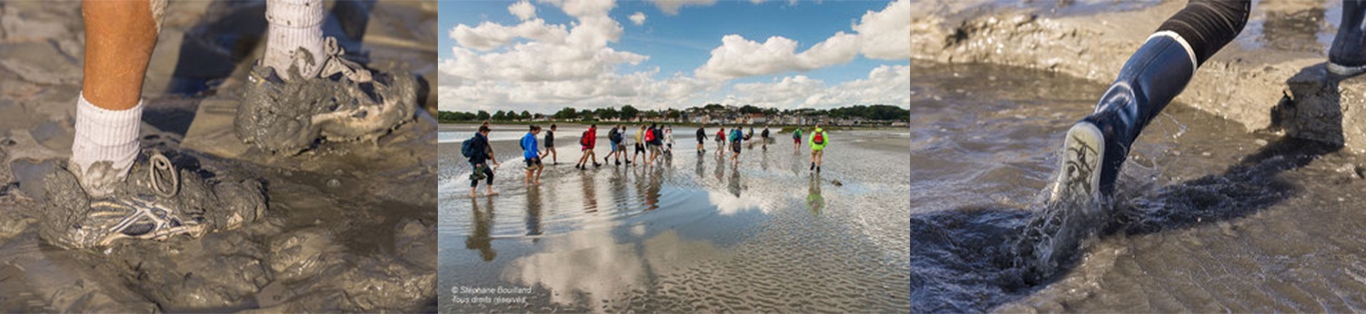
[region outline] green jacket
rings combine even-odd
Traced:
[[[829,144],[831,140],[830,138],[823,129],[818,128],[812,131],[808,138],[808,142],[811,146],[813,150],[822,150],[825,146]],[[824,143],[819,144],[815,143],[815,137],[817,134],[821,134],[824,141]]]

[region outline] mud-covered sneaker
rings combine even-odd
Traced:
[[[197,238],[212,231],[235,229],[264,215],[266,210],[264,187],[256,180],[235,180],[226,175],[215,174],[211,182],[201,178],[200,174],[184,169],[176,169],[170,159],[159,153],[153,153],[133,165],[127,178],[115,186],[113,191],[106,196],[95,198],[88,197],[75,176],[65,169],[58,169],[47,175],[45,183],[48,192],[40,234],[45,241],[59,247],[79,249],[84,248],[107,247],[124,240],[163,240],[182,234]]]
[[[291,68],[283,71],[265,66],[258,61],[249,75],[243,101],[234,122],[236,134],[243,140],[271,153],[295,154],[309,148],[320,138],[332,141],[348,141],[374,139],[413,119],[417,109],[417,83],[413,77],[401,71],[395,74],[372,71],[344,57],[345,52],[337,43],[335,38],[329,37],[326,41],[326,52],[317,77],[301,77],[298,72],[299,64],[313,64],[312,54],[300,52]]]
[[[1059,170],[1049,198],[1050,203],[1064,203],[1083,206],[1096,200],[1101,194],[1100,182],[1102,161],[1104,155],[1105,145],[1104,135],[1096,125],[1087,121],[1082,121],[1075,124],[1067,133],[1064,143]]]

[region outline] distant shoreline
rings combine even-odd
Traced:
[[[562,126],[586,126],[594,123],[537,121],[533,122],[492,122],[491,120],[490,125],[499,126],[524,126],[534,124],[546,127],[553,123]],[[822,129],[831,131],[844,130],[905,130],[909,131],[909,127],[889,126],[822,126]],[[814,125],[800,125],[772,124],[765,125],[749,124],[750,125],[743,125],[747,128],[752,126],[756,129],[761,130],[766,126],[772,129],[777,129],[781,132],[786,132],[794,128],[799,127],[808,130],[814,127]],[[657,124],[684,127],[696,127],[713,128],[719,126],[728,128],[736,124],[709,124],[687,123],[659,123]],[[482,123],[452,123],[446,122],[438,124],[438,131],[453,131],[458,126],[474,126]],[[618,124],[635,126],[655,124],[655,122],[601,122],[597,123],[600,129],[604,126],[610,127]]]

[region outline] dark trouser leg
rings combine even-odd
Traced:
[[[1366,30],[1362,29],[1363,20],[1366,16],[1366,4],[1361,0],[1344,0],[1339,28],[1330,49],[1328,69],[1336,74],[1349,76],[1359,74],[1366,70],[1366,51],[1362,50],[1364,41],[1366,41]]]

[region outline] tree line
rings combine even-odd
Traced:
[[[641,110],[630,105],[625,105],[618,109],[614,107],[599,108],[594,110],[566,107],[548,116],[543,114],[533,114],[526,110],[519,112],[498,110],[491,114],[483,110],[473,112],[439,111],[437,118],[442,123],[493,121],[516,121],[539,120],[550,118],[563,121],[568,120],[599,120],[612,119],[631,120],[639,118],[650,119],[662,118],[671,119],[679,119],[687,116],[713,114],[764,114],[770,116],[782,115],[791,116],[817,116],[841,119],[861,118],[866,120],[885,121],[909,121],[909,110],[889,105],[859,105],[828,109],[791,109],[781,110],[774,108],[762,108],[750,105],[743,105],[732,111],[726,106],[718,104],[709,104],[699,107],[693,107],[682,110],[675,109],[655,110]]]

